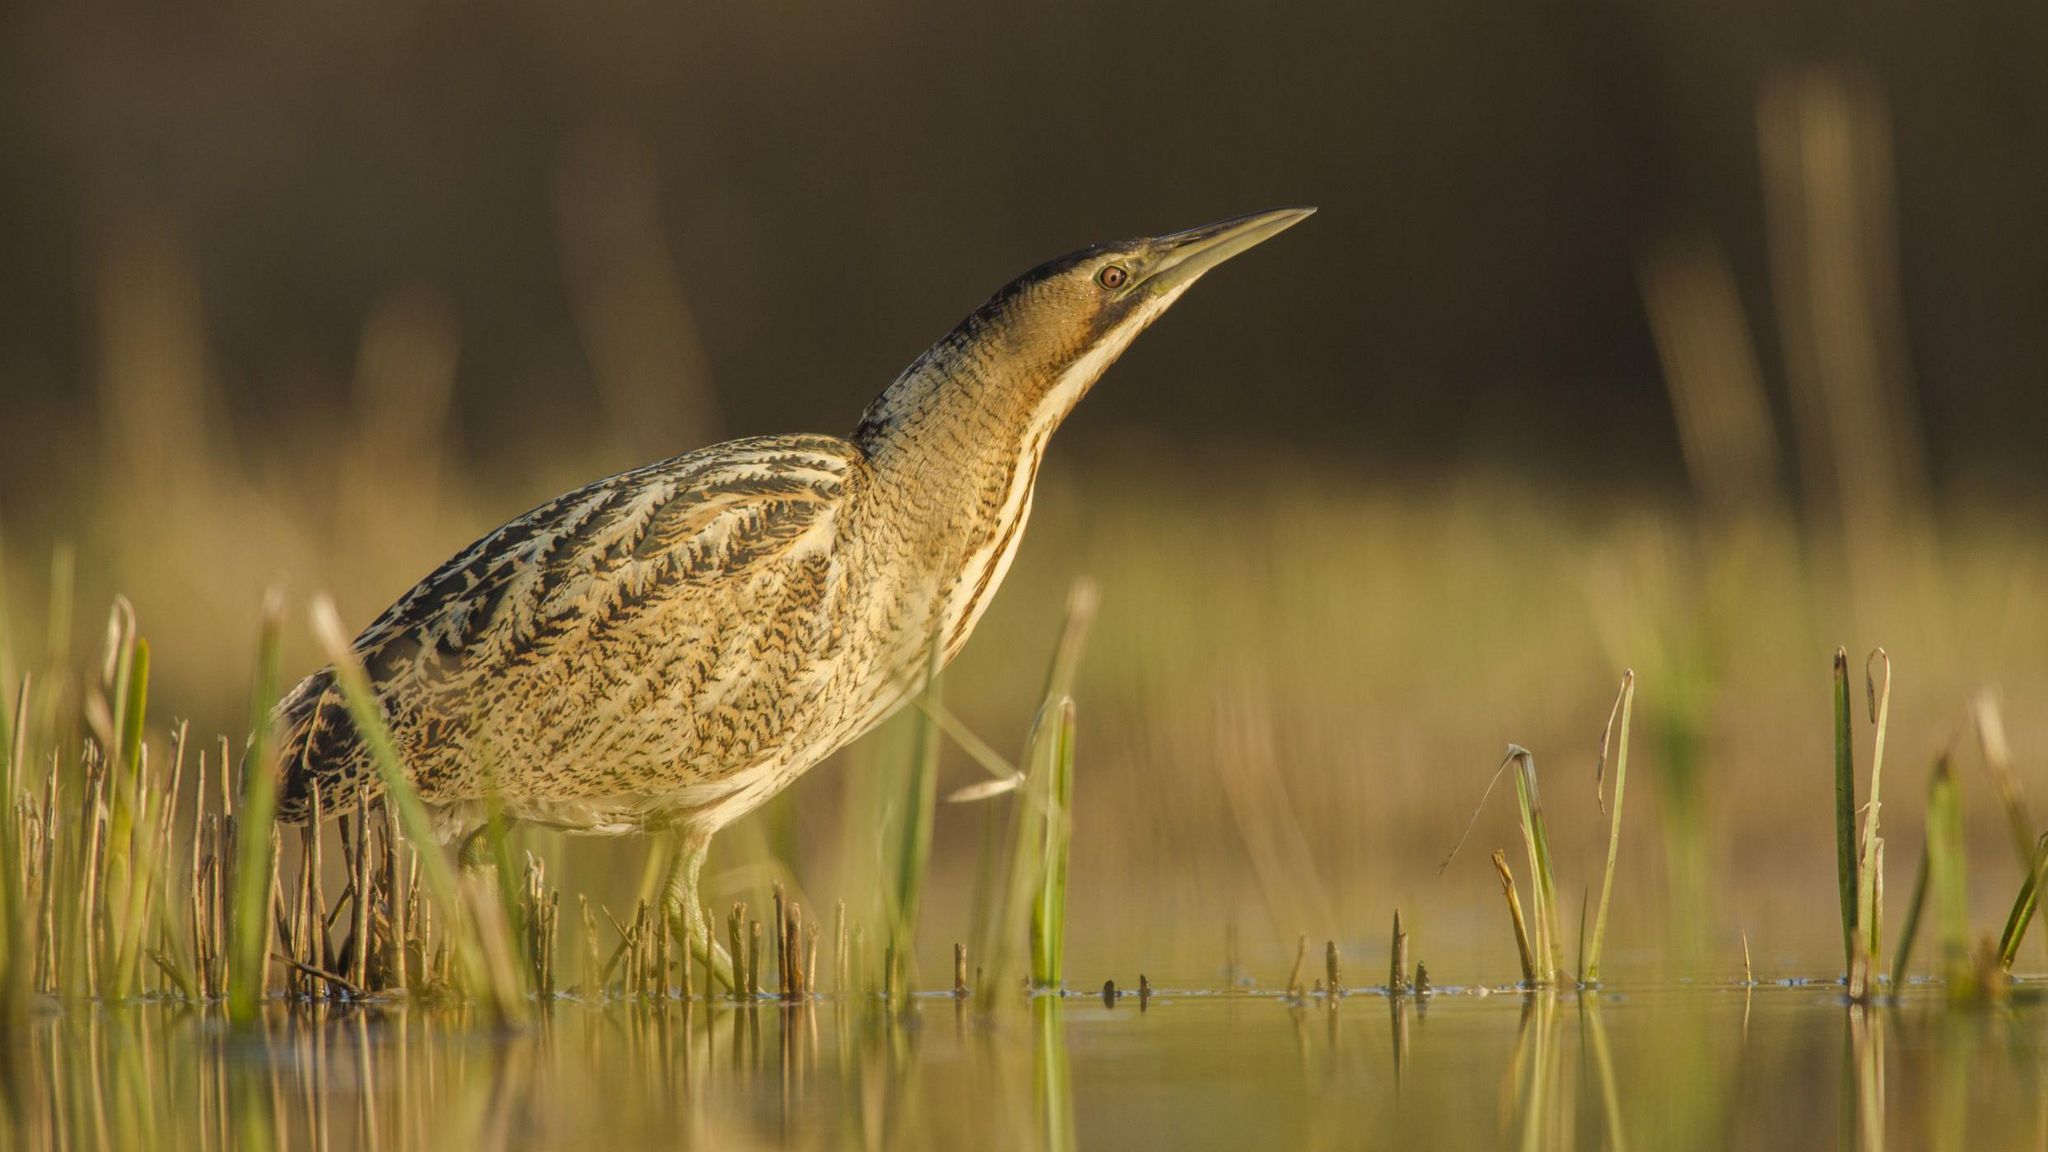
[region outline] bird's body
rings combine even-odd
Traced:
[[[961,648],[1001,582],[1022,537],[1040,461],[1053,430],[1130,341],[1209,267],[1305,217],[1301,210],[1246,217],[1166,237],[1082,250],[1015,280],[917,360],[873,402],[852,438],[799,435],[734,440],[620,474],[546,502],[465,548],[388,608],[354,641],[412,784],[450,837],[480,824],[487,796],[516,818],[576,831],[611,833],[677,827],[698,848],[714,833],[886,716],[921,686],[935,647],[947,661]],[[328,668],[303,679],[280,705],[283,819],[297,822],[334,807],[380,792],[377,773]]]

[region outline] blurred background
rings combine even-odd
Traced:
[[[737,434],[845,430],[898,369],[1014,273],[1081,245],[1289,203],[1321,207],[1312,223],[1208,280],[1134,349],[1074,416],[1048,458],[1034,528],[1005,590],[948,682],[948,699],[997,748],[1020,746],[1074,577],[1098,581],[1102,610],[1082,672],[1072,968],[1190,983],[1283,978],[1297,932],[1377,942],[1396,902],[1438,980],[1511,979],[1516,964],[1485,853],[1516,841],[1499,795],[1456,864],[1437,870],[1509,740],[1532,747],[1546,778],[1568,910],[1605,851],[1592,762],[1622,668],[1639,674],[1638,721],[1611,965],[1735,972],[1746,933],[1762,976],[1833,964],[1829,655],[1886,645],[1897,666],[1886,803],[1894,888],[1909,885],[1928,763],[1953,745],[1969,785],[1985,919],[2000,915],[2019,874],[1979,767],[1966,702],[1996,690],[2024,785],[2048,790],[2048,228],[2048,14],[2023,0],[1943,5],[1581,3],[852,5],[429,3],[179,6],[93,1],[0,14],[0,521],[7,679],[92,648],[109,598],[129,595],[156,650],[152,715],[229,731],[243,715],[263,589],[282,585],[292,602],[289,676],[312,667],[304,601],[327,589],[357,626],[466,541],[544,498],[609,472]],[[892,729],[850,750],[720,845],[719,894],[784,875],[819,901],[853,890],[907,741]],[[950,807],[940,822],[928,971],[963,926],[982,812]],[[637,845],[546,846],[592,859],[590,887],[631,888]],[[949,748],[946,787],[980,778]]]

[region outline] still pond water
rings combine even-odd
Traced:
[[[1964,1149],[2048,1147],[2048,1009],[2023,987],[2009,1006],[1950,1010],[1936,988],[1915,988],[1884,1007],[1849,1008],[1831,985],[1615,989],[1591,996],[1454,989],[1399,1001],[1374,992],[1298,1004],[1270,995],[1174,994],[1042,998],[993,1019],[948,997],[918,997],[898,1020],[872,1004],[555,1003],[520,1033],[484,1029],[458,1011],[389,1006],[276,1014],[264,1027],[237,1033],[208,1013],[162,1005],[44,1007],[0,1048],[1,1145],[20,1149],[165,1148],[1028,1148],[1825,1148]]]

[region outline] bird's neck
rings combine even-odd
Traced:
[[[934,608],[934,629],[943,634],[948,657],[963,643],[1008,569],[1028,518],[1038,469],[1050,436],[1114,356],[1114,352],[1063,357],[1023,357],[969,320],[919,358],[870,406],[855,437],[876,472]]]

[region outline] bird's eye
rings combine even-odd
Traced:
[[[1110,264],[1103,267],[1099,272],[1096,279],[1103,288],[1113,290],[1120,288],[1127,282],[1129,275],[1125,268],[1116,264]]]

